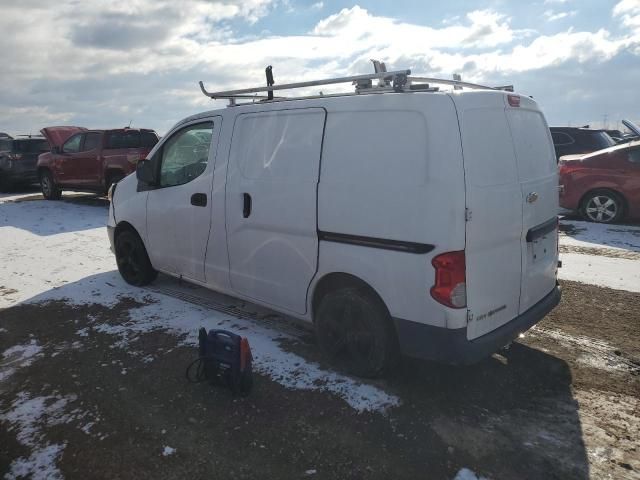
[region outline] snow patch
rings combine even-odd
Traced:
[[[75,332],[76,334],[77,335],[83,337],[88,337],[89,335],[89,330],[86,326],[85,328],[80,329]]]
[[[62,479],[62,475],[56,464],[66,445],[65,443],[48,443],[43,432],[45,427],[69,422],[77,417],[71,414],[64,414],[65,407],[71,402],[75,401],[77,397],[45,396],[31,398],[27,392],[20,392],[12,404],[11,409],[0,414],[0,420],[9,424],[8,431],[17,430],[16,437],[19,443],[31,449],[29,457],[21,457],[13,461],[5,478],[11,479],[26,477],[37,479]]]
[[[561,253],[562,266],[557,273],[560,279],[580,282],[595,285],[634,292],[640,292],[640,262],[634,260],[573,253]]]
[[[170,456],[176,453],[177,449],[169,446],[164,446],[163,453],[162,451],[162,456],[166,456],[164,457]]]
[[[453,480],[489,480],[485,477],[479,476],[469,469],[465,468],[461,468],[456,475]]]
[[[35,360],[37,358],[42,356],[42,348],[38,345],[37,341],[32,339],[29,343],[13,346],[4,351],[2,355],[3,359],[0,365],[0,382],[4,381],[14,374],[17,370],[17,369],[26,367],[32,364]]]
[[[576,349],[580,352],[576,359],[576,361],[592,368],[623,373],[638,371],[639,367],[634,361],[627,358],[623,355],[612,345],[605,341],[581,335],[574,335],[563,331],[541,327],[537,325],[527,332],[527,335],[540,336],[545,336],[554,339],[562,346],[569,349]]]
[[[605,248],[616,249],[640,252],[640,227],[620,225],[610,225],[560,219],[561,228],[560,245],[594,248]]]

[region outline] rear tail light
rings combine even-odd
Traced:
[[[518,95],[508,95],[508,102],[511,107],[520,107],[520,96]]]
[[[435,283],[430,292],[432,296],[436,301],[452,308],[462,308],[466,307],[466,273],[465,251],[453,251],[438,255],[432,259],[432,264],[435,269]]]

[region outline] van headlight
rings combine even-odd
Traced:
[[[107,193],[107,197],[110,203],[113,201],[113,198],[117,184],[118,183],[113,183],[109,188]]]

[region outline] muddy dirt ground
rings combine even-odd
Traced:
[[[186,346],[174,335],[159,330],[141,335],[125,349],[111,336],[92,327],[100,323],[118,324],[125,320],[133,302],[124,298],[114,309],[99,305],[72,307],[62,301],[22,305],[0,310],[0,351],[35,341],[43,348],[28,366],[15,370],[0,385],[0,474],[8,474],[14,460],[64,449],[57,466],[65,478],[185,478],[452,479],[464,466],[491,479],[640,478],[640,294],[563,281],[564,296],[560,307],[510,348],[475,366],[460,368],[407,360],[394,376],[375,384],[399,396],[403,404],[384,413],[357,413],[340,398],[321,392],[289,390],[265,376],[256,375],[254,392],[247,398],[235,398],[229,391],[204,384],[188,384],[183,369],[197,353],[195,346]],[[318,352],[309,333],[286,345],[310,360],[317,360]],[[11,369],[10,359],[5,359],[0,372]],[[28,417],[30,404],[37,413]]]

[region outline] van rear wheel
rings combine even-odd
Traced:
[[[388,312],[379,299],[364,289],[353,287],[348,287],[327,294],[320,302],[315,315],[316,332],[319,345],[331,362],[353,374],[367,378],[378,377],[392,368],[396,363],[399,357],[396,338]]]
[[[143,286],[152,282],[157,277],[157,272],[152,266],[145,247],[137,233],[131,230],[124,230],[117,235],[115,239],[115,248],[116,260],[119,272],[125,281],[130,284],[136,286]]]

